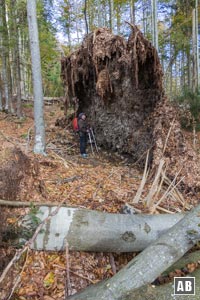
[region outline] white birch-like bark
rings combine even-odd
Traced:
[[[140,251],[146,248],[151,243],[156,240],[159,236],[183,218],[183,214],[144,215],[140,214],[136,215],[114,214],[105,213],[83,209],[61,207],[56,215],[51,217],[43,227],[42,231],[37,237],[32,248],[36,250],[41,250],[56,251],[65,250],[66,240],[70,250],[85,251],[112,252],[125,252]],[[37,217],[42,221],[56,210],[56,207],[49,207],[40,207]],[[29,222],[25,222],[23,227],[26,227]],[[27,215],[26,219],[30,221]],[[32,227],[30,222],[30,231]]]
[[[30,45],[32,65],[33,88],[34,94],[34,113],[35,131],[35,135],[34,152],[40,154],[45,154],[45,129],[44,116],[43,109],[44,111],[43,96],[42,82],[41,67],[41,62],[39,44],[38,27],[37,23],[36,6],[36,0],[27,0],[27,11],[28,21],[29,33]]]
[[[158,52],[158,34],[157,17],[157,0],[151,0],[152,12],[152,41],[153,45],[157,50]]]
[[[195,0],[195,6],[192,12],[192,39],[193,57],[193,92],[197,91],[199,86],[199,57],[198,38],[198,0]]]
[[[200,240],[200,205],[199,205],[165,233],[131,261],[113,277],[98,284],[90,286],[83,291],[64,299],[75,300],[119,300],[126,299],[128,295],[132,294],[132,299],[135,299],[134,294],[135,290],[137,294],[137,289],[143,286],[151,283],[161,274],[177,261]]]

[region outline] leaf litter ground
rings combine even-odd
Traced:
[[[13,149],[20,148],[30,161],[31,172],[25,174],[15,200],[43,203],[64,203],[69,206],[80,207],[113,213],[119,213],[125,203],[131,204],[142,179],[142,174],[136,167],[128,163],[127,160],[113,153],[109,153],[101,150],[100,155],[93,156],[88,145],[89,159],[80,158],[78,146],[78,138],[71,130],[70,126],[64,129],[55,126],[56,119],[62,117],[63,113],[58,105],[45,106],[45,112],[47,147],[47,157],[37,156],[32,154],[33,140],[33,113],[32,108],[27,105],[23,108],[26,116],[21,120],[0,112],[0,140],[1,144],[0,155],[1,166],[8,164],[14,159],[10,155]],[[12,298],[16,300],[36,299],[53,300],[63,299],[66,291],[66,254],[57,252],[51,253],[40,251],[30,251],[23,259],[23,263],[19,263],[1,289],[1,298],[6,297],[12,286],[12,280],[17,274],[21,273],[21,279]],[[69,294],[72,294],[92,283],[94,283],[111,276],[130,261],[136,254],[117,254],[69,252],[69,276],[70,280],[67,284]],[[5,223],[14,224],[24,215],[28,213],[29,208],[2,208],[1,210],[6,216]],[[184,208],[180,204],[170,197],[162,203],[162,208],[172,212],[182,211]],[[2,247],[0,251],[1,258],[8,261],[15,251],[11,245]],[[184,194],[185,199],[188,204],[195,205],[199,195]],[[135,207],[142,212],[149,212],[141,200]],[[150,180],[146,185],[142,195],[144,199],[151,185]],[[1,269],[6,266],[2,262]]]

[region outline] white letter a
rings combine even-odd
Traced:
[[[178,291],[184,291],[183,281],[182,283],[182,281],[178,281],[177,290]]]

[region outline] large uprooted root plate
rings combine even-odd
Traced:
[[[150,113],[154,111],[156,104],[162,100],[162,72],[156,51],[135,26],[133,32],[127,42],[123,37],[113,35],[107,28],[99,29],[87,36],[78,50],[62,61],[62,73],[66,88],[66,106],[78,98],[79,111],[85,111],[89,118],[94,124],[97,139],[99,144],[119,151],[123,153],[130,153],[136,159],[140,157],[143,152],[149,148],[152,143],[152,129],[144,127],[144,122],[148,117]]]
[[[176,171],[183,166],[183,171],[179,174],[185,176],[184,181],[192,187],[194,180],[198,183],[198,171],[196,154],[186,144],[185,140],[180,128],[180,125],[176,118],[176,110],[172,108],[164,94],[162,83],[162,70],[156,50],[149,41],[145,39],[143,35],[136,26],[131,25],[132,30],[128,40],[120,36],[114,35],[106,28],[102,28],[98,29],[86,36],[80,48],[67,57],[62,59],[62,76],[66,91],[66,97],[65,106],[66,110],[73,105],[77,113],[84,111],[88,116],[88,118],[95,129],[96,137],[98,144],[125,154],[130,154],[134,161],[140,160],[144,164],[147,150],[150,149],[150,161],[153,166],[158,165],[165,147],[164,155],[169,167],[168,175],[175,175]],[[169,136],[168,143],[165,145],[166,138],[170,127],[173,123],[173,127]],[[191,177],[190,169],[192,168],[195,175]]]

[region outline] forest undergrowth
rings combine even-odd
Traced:
[[[58,104],[45,106],[47,157],[33,155],[32,151],[33,145],[33,106],[24,104],[24,117],[20,120],[4,113],[0,113],[0,160],[1,164],[0,171],[0,201],[14,201],[17,205],[18,201],[30,202],[31,208],[25,207],[19,207],[1,206],[0,210],[2,225],[0,235],[0,274],[16,250],[9,242],[9,235],[13,232],[6,229],[11,227],[15,231],[18,221],[34,207],[33,203],[54,203],[58,205],[62,203],[68,206],[85,208],[112,213],[123,212],[123,206],[127,204],[133,206],[137,213],[151,213],[151,208],[147,207],[144,200],[147,196],[152,185],[153,178],[151,172],[143,188],[139,203],[133,203],[143,176],[143,171],[139,170],[136,164],[131,163],[129,159],[101,149],[99,154],[92,155],[90,145],[88,145],[88,159],[81,158],[79,154],[78,137],[73,133],[70,123],[65,129],[54,125],[57,119],[63,117],[63,112]],[[112,276],[137,254],[133,253],[123,254],[71,252],[67,255],[59,252],[28,251],[21,259],[0,287],[1,299],[7,299],[7,293],[12,290],[12,281],[19,273],[21,277],[19,283],[12,292],[14,300],[34,300],[38,299],[51,300],[61,300],[68,289],[69,295],[74,293],[90,284]],[[171,213],[182,212],[193,206],[198,202],[199,192],[181,190],[181,185],[175,187],[182,196],[184,203],[174,193],[168,194],[154,211],[154,213],[161,213],[166,212]],[[163,184],[155,200],[160,199],[166,189]],[[185,269],[188,273],[192,272],[198,264],[191,264]],[[178,274],[172,271],[170,276],[165,279],[161,278],[160,282],[167,281]],[[192,144],[192,136],[191,132],[184,132],[187,138]],[[70,277],[66,279],[66,266],[68,266]],[[177,270],[179,276],[186,273],[181,270]],[[198,150],[200,140],[198,137],[196,145]],[[65,257],[69,258],[67,262]]]

